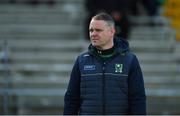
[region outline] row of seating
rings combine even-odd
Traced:
[[[62,114],[64,96],[67,86],[71,69],[72,69],[73,63],[78,54],[83,50],[83,41],[81,41],[82,31],[81,22],[80,18],[83,18],[83,14],[81,8],[83,8],[81,3],[78,3],[82,0],[77,0],[77,3],[73,0],[58,0],[56,5],[49,7],[47,5],[41,4],[36,7],[28,5],[20,4],[0,4],[0,47],[5,45],[3,40],[6,40],[8,49],[8,59],[9,59],[7,63],[3,62],[0,63],[0,114],[7,114],[5,107],[9,114]],[[0,49],[1,55],[4,60],[4,49]],[[82,14],[81,17],[75,14]]]
[[[138,56],[141,67],[143,72],[146,91],[147,97],[147,108],[148,114],[178,114],[178,108],[177,108],[180,104],[175,102],[179,102],[180,94],[179,87],[180,80],[178,76],[178,67],[177,63],[173,54],[173,52],[175,41],[175,31],[170,27],[169,22],[170,21],[165,22],[160,26],[158,26],[150,27],[146,25],[141,25],[133,27],[132,28],[129,41],[131,49]],[[145,21],[149,21],[142,17],[137,19],[139,23],[143,23]]]

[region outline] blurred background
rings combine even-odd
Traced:
[[[91,14],[90,12],[96,8],[89,7],[90,3],[86,0],[0,0],[0,114],[62,114],[63,108],[64,96],[73,64],[78,54],[81,53],[87,49],[89,42],[86,31],[87,30],[88,18]],[[131,50],[136,54],[140,62],[144,76],[147,98],[147,108],[148,114],[180,114],[179,106],[180,108],[180,0],[150,0],[155,2],[154,6],[147,2],[148,0],[132,0],[129,4],[127,11],[125,12],[128,22],[124,28],[128,28],[122,36],[123,36],[129,41]],[[118,32],[124,32],[122,26],[117,27]],[[95,6],[92,2],[91,6]],[[119,15],[122,17],[125,15]]]

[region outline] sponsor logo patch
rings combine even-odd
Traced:
[[[95,65],[84,65],[84,70],[95,70]]]

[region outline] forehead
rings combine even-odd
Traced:
[[[96,20],[92,19],[90,23],[90,28],[96,28],[94,27],[102,28],[107,27],[107,22],[106,22],[103,20]]]

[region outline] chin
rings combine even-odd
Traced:
[[[98,46],[98,44],[93,42],[92,43],[93,46]]]
[[[100,48],[100,46],[96,44],[93,44],[94,47],[99,48]]]

